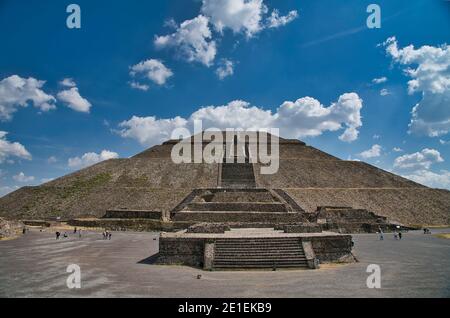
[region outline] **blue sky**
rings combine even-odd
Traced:
[[[158,141],[173,127],[175,121],[161,122],[179,116],[188,123],[192,114],[207,106],[213,106],[206,120],[213,124],[231,112],[230,101],[240,101],[233,110],[243,112],[240,118],[282,125],[281,131],[341,158],[362,160],[435,187],[450,188],[450,83],[450,49],[445,45],[450,40],[450,2],[441,0],[394,1],[284,0],[233,0],[248,6],[241,16],[228,15],[219,5],[230,0],[111,1],[1,0],[0,5],[0,132],[0,172],[0,195],[25,185],[36,185],[106,158],[132,156]],[[196,22],[194,32],[211,32],[201,44],[214,51],[213,57],[205,52],[191,52],[180,32],[184,21]],[[338,105],[340,96],[350,99],[351,107],[311,121],[304,107],[310,106],[325,112],[333,103]],[[380,4],[382,21],[381,29],[368,29],[366,7],[372,3]],[[66,7],[74,2],[81,7],[81,29],[68,29]],[[360,132],[350,140],[342,140],[342,134],[349,128]],[[12,84],[26,81],[30,92],[11,89]],[[419,103],[415,124],[409,129],[413,107]],[[297,114],[276,110],[282,105]],[[227,76],[220,78],[216,70],[221,67]],[[414,74],[404,74],[408,68],[420,70]],[[146,90],[130,87],[133,81]],[[45,95],[32,99],[37,90]],[[351,116],[360,116],[360,124]],[[158,36],[164,44],[155,43]],[[62,79],[72,79],[62,85]],[[137,65],[134,75],[129,72]],[[44,82],[31,82],[30,78]],[[162,135],[154,131],[165,130]]]

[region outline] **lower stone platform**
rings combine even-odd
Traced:
[[[322,263],[343,263],[356,262],[352,252],[352,236],[328,232],[316,233],[287,233],[270,228],[231,229],[222,234],[214,233],[188,233],[184,230],[174,233],[162,233],[159,242],[159,255],[157,263],[162,264],[200,267],[206,270],[272,269],[285,268],[316,268]]]

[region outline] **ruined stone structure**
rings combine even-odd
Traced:
[[[174,163],[170,157],[172,149],[180,141],[172,140],[151,148],[131,158],[109,160],[37,187],[26,187],[0,199],[0,216],[25,219],[47,219],[59,216],[68,220],[70,225],[102,227],[114,230],[162,231],[158,262],[165,264],[183,264],[213,269],[305,267],[313,268],[324,262],[347,262],[353,260],[350,233],[388,231],[419,224],[450,224],[450,191],[431,189],[362,162],[344,161],[311,147],[300,141],[280,138],[278,172],[274,174],[261,174],[261,168],[268,165],[249,159],[249,142],[244,143],[243,159],[235,157],[231,162],[215,163]],[[238,147],[236,142],[231,145],[223,143],[223,147]]]

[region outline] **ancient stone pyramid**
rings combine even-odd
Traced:
[[[174,164],[170,157],[172,148],[178,141],[172,140],[151,148],[128,159],[112,159],[81,170],[37,187],[24,187],[0,199],[0,216],[11,218],[30,219],[97,217],[103,216],[107,210],[114,209],[141,210],[162,212],[170,215],[194,189],[205,189],[243,187],[271,189],[277,189],[285,193],[292,200],[291,205],[297,205],[307,213],[312,213],[320,207],[351,207],[355,209],[365,209],[392,221],[410,225],[427,224],[450,224],[450,191],[431,189],[375,167],[363,162],[349,161],[342,160],[305,144],[299,140],[280,139],[279,153],[280,165],[278,172],[272,175],[264,175],[260,173],[261,163],[244,163],[239,166],[223,164],[191,163]],[[240,179],[236,185],[236,178]]]

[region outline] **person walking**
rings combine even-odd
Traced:
[[[394,232],[394,239],[397,240],[398,240],[398,234],[396,229]]]
[[[379,229],[379,235],[380,241],[383,241],[384,239],[384,234],[382,229],[380,227]]]
[[[81,230],[81,229],[78,230],[78,235],[81,240],[82,235]]]
[[[398,233],[399,239],[400,241],[402,238],[402,233],[400,232]]]
[[[112,234],[110,233],[108,233],[108,239],[111,240],[112,236]]]
[[[59,240],[61,233],[57,231],[55,234],[56,236],[56,240]]]

